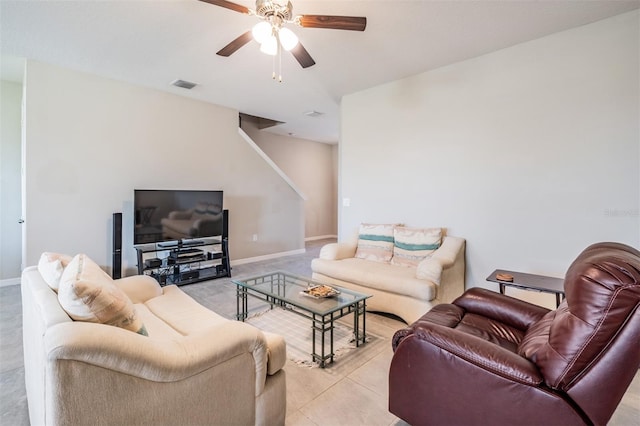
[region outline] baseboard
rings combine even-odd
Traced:
[[[9,278],[11,279],[6,279],[0,280],[0,287],[10,286],[12,285],[16,285],[20,284],[20,278]]]
[[[290,251],[277,253],[266,255],[234,260],[231,261],[231,266],[244,264],[273,259],[281,257],[300,254],[303,254],[307,251],[304,249],[294,250]]]
[[[305,243],[307,241],[312,241],[326,239],[337,239],[337,235],[322,235],[324,236],[320,236],[308,237],[304,239]]]

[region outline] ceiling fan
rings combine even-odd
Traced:
[[[239,36],[217,52],[217,55],[228,57],[246,44],[253,38],[261,44],[261,51],[274,56],[279,53],[281,48],[290,51],[303,68],[311,67],[316,63],[307,51],[298,40],[296,35],[292,31],[285,27],[285,24],[294,24],[304,28],[313,28],[336,29],[358,31],[364,31],[366,27],[366,17],[337,16],[323,15],[298,15],[294,17],[292,13],[293,6],[289,0],[286,5],[270,0],[257,0],[255,10],[246,7],[229,1],[221,0],[199,0],[207,3],[226,8],[240,13],[257,16],[261,21],[250,30]]]

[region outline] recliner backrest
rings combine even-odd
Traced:
[[[569,388],[576,379],[607,350],[610,344],[640,306],[640,251],[620,243],[599,243],[590,246],[581,253],[571,265],[566,273],[564,286],[566,299],[558,308],[530,327],[519,347],[518,352],[531,360],[537,365],[545,379],[545,383],[552,388],[565,390]]]

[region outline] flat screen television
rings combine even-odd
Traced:
[[[223,227],[223,190],[150,190],[134,189],[134,245],[163,242],[180,242],[202,238],[222,236]]]

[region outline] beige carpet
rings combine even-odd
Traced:
[[[287,358],[301,366],[316,367],[320,364],[312,361],[312,321],[299,315],[280,308],[275,308],[255,314],[245,321],[261,330],[282,335],[287,345]],[[348,351],[356,349],[352,326],[352,322],[346,323],[334,322],[334,361],[338,359]],[[321,354],[321,333],[316,331],[316,353]],[[325,354],[330,353],[330,333],[327,332],[325,338]],[[367,331],[367,343],[380,338]]]

